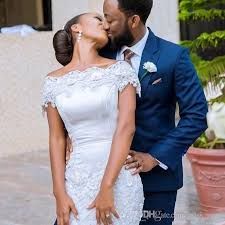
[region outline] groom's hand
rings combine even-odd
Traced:
[[[132,173],[133,175],[137,174],[141,172],[148,172],[152,170],[155,166],[159,165],[159,162],[148,153],[137,152],[132,150],[131,149],[129,153],[130,157],[125,161],[125,168],[128,169],[135,169]]]

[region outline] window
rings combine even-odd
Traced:
[[[51,0],[0,0],[0,27],[5,27],[17,25],[22,24],[26,24],[31,26],[35,29],[37,30],[44,31],[52,30],[52,19],[51,4]]]

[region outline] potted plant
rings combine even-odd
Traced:
[[[215,30],[209,33],[203,32],[196,38],[194,40],[182,41],[182,44],[190,49],[191,57],[199,76],[201,82],[208,102],[209,110],[207,116],[208,128],[204,134],[198,138],[192,147],[188,151],[187,156],[190,161],[200,203],[202,213],[207,214],[219,212],[225,212],[225,30]],[[225,20],[225,0],[181,0],[179,6],[179,18],[182,23],[201,23],[205,25],[204,21],[208,22],[218,20]],[[203,29],[204,25],[200,28]]]

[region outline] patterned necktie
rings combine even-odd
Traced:
[[[131,58],[136,54],[129,49],[127,49],[123,52],[124,56],[124,60],[130,64],[132,67]]]

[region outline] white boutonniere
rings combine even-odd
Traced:
[[[155,64],[151,62],[148,62],[144,63],[143,68],[146,70],[148,70],[146,71],[150,73],[157,72],[157,68]]]
[[[148,72],[151,73],[157,72],[157,68],[155,64],[149,61],[147,63],[146,61],[143,65],[143,69],[147,70],[146,71],[142,76],[141,79],[143,79]]]

